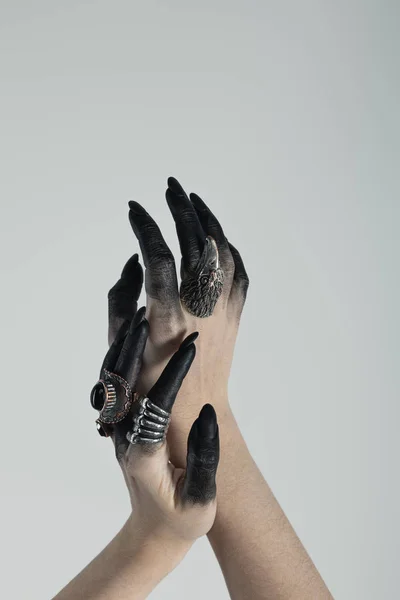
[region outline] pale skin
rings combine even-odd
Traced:
[[[126,441],[121,424],[113,425],[112,438],[131,501],[132,513],[119,533],[103,551],[56,596],[57,600],[117,600],[145,599],[154,588],[181,560],[196,539],[209,531],[214,521],[216,512],[215,477],[219,454],[218,428],[214,409],[208,404],[203,407],[193,424],[188,438],[187,457],[184,468],[175,467],[170,460],[168,442],[132,444]],[[194,336],[189,336],[169,363],[162,376],[149,393],[152,402],[165,410],[171,411],[177,391],[195,356]],[[123,350],[119,353],[127,364],[126,358],[132,357],[132,361],[140,362],[148,332],[148,323],[142,319],[125,338]],[[113,361],[115,372],[128,379],[134,390],[136,377],[133,372],[129,378],[123,362]],[[115,348],[111,348],[108,356],[113,354]]]
[[[136,203],[134,214],[130,213],[131,224],[140,242],[146,268],[147,314],[152,330],[145,354],[145,367],[141,383],[146,390],[158,375],[167,358],[186,333],[195,330],[200,333],[196,360],[178,396],[170,436],[175,464],[183,464],[185,453],[185,439],[188,429],[202,402],[207,401],[214,405],[219,418],[221,441],[221,460],[218,473],[218,506],[215,523],[207,535],[221,567],[231,596],[234,600],[305,599],[327,599],[332,597],[316,568],[298,538],[251,456],[229,405],[228,382],[231,364],[242,311],[247,293],[248,280],[239,254],[226,240],[221,227],[206,205],[195,195],[188,197],[176,181],[170,179],[167,200],[176,223],[183,256],[183,271],[200,236],[198,227],[217,241],[225,277],[223,292],[211,317],[200,319],[189,314],[179,301],[177,293],[167,297],[155,293],[152,281],[166,256],[169,265],[170,258],[159,240],[162,258],[159,264],[152,248],[147,248],[142,230],[151,227],[151,216],[142,217]],[[137,214],[142,221],[137,224]]]
[[[225,276],[223,292],[211,317],[200,319],[188,313],[180,301],[174,261],[154,221],[136,202],[131,204],[130,220],[141,246],[146,268],[147,316],[150,330],[137,389],[144,393],[151,388],[186,335],[194,331],[199,331],[196,359],[179,391],[168,436],[168,455],[161,453],[163,473],[171,469],[166,459],[170,457],[179,482],[186,466],[186,442],[191,425],[205,402],[210,402],[217,412],[220,431],[221,457],[217,479],[217,501],[203,507],[184,506],[185,512],[172,510],[170,501],[160,505],[159,491],[160,471],[146,468],[140,481],[140,493],[134,494],[128,477],[135,479],[135,461],[127,461],[128,485],[133,506],[144,507],[140,519],[131,516],[118,535],[90,565],[57,596],[57,600],[70,600],[78,598],[108,599],[145,598],[159,581],[179,563],[196,537],[207,534],[225,578],[230,595],[234,600],[325,599],[333,598],[249,453],[229,405],[228,380],[241,315],[247,293],[248,281],[240,255],[227,241],[218,222],[197,196],[188,198],[175,180],[169,180],[168,204],[175,219],[183,257],[182,276],[201,250],[202,236],[211,235],[217,243]],[[109,293],[109,340],[111,344],[122,323],[133,319],[141,286],[141,270],[135,257],[127,263],[121,278]],[[176,481],[173,476],[168,486],[170,497]],[[160,526],[152,530],[142,524],[155,522]],[[174,524],[165,531],[164,522]],[[192,531],[192,519],[199,521]],[[182,532],[191,531],[188,539]],[[146,511],[151,506],[149,520]]]
[[[224,575],[232,600],[300,599],[325,599],[331,596],[318,572],[298,538],[250,454],[230,407],[227,387],[229,374],[243,301],[239,294],[234,294],[228,298],[221,298],[212,317],[201,320],[186,314],[184,327],[177,331],[176,339],[180,340],[184,332],[196,329],[200,332],[197,356],[190,373],[183,385],[177,400],[173,424],[170,435],[177,465],[184,459],[185,438],[189,425],[199,406],[206,399],[214,405],[219,419],[221,442],[221,459],[217,478],[218,490],[218,508],[215,522],[208,536]],[[156,360],[152,363],[152,343],[157,344],[156,318],[149,309],[149,313],[154,333],[147,348],[147,361],[153,365],[146,373],[147,387],[161,366]]]

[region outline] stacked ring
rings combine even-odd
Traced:
[[[152,444],[164,442],[170,421],[170,413],[162,409],[150,401],[149,397],[141,396],[138,399],[139,408],[133,419],[133,429],[126,434],[127,439],[131,444],[142,443],[150,443]]]

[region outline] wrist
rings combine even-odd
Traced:
[[[150,530],[143,527],[143,523],[138,521],[132,513],[125,525],[127,541],[128,545],[127,550],[133,563],[138,567],[150,572],[159,581],[174,569],[182,560],[190,548],[193,542],[179,538],[171,533],[164,531],[153,529]]]

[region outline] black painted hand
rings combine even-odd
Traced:
[[[201,408],[203,398],[213,403],[221,415],[226,412],[228,401],[227,390],[229,373],[240,319],[248,288],[248,278],[240,254],[228,241],[219,222],[202,200],[195,193],[188,197],[178,182],[170,177],[166,194],[168,205],[175,221],[182,255],[181,268],[182,281],[187,282],[195,272],[205,252],[210,237],[217,245],[219,265],[223,272],[223,290],[215,305],[212,316],[199,318],[189,312],[186,305],[181,302],[174,258],[157,225],[148,213],[137,202],[131,202],[129,216],[132,227],[139,241],[145,264],[145,285],[147,296],[146,314],[151,326],[150,336],[145,351],[139,385],[142,391],[150,388],[158,378],[166,363],[187,333],[196,330],[200,332],[200,342],[198,346],[198,357],[183,385],[175,406],[174,415],[169,432],[173,450],[173,457],[177,464],[185,466],[186,440],[190,425]],[[121,279],[111,291],[109,324],[111,336],[126,314],[126,305],[131,310],[135,306],[142,281],[142,270],[132,258],[124,271]],[[213,271],[215,255],[209,252],[209,268]]]
[[[95,386],[92,396],[92,403],[102,416],[104,412],[109,423],[103,423],[114,442],[117,459],[122,469],[130,494],[134,517],[139,520],[141,532],[145,527],[152,536],[174,536],[189,542],[208,532],[214,520],[216,507],[216,485],[215,480],[219,457],[219,435],[215,411],[209,403],[203,406],[191,429],[187,442],[187,460],[185,469],[176,468],[170,461],[169,447],[165,439],[159,436],[159,428],[164,427],[165,421],[157,415],[170,415],[180,387],[195,357],[197,333],[191,334],[184,340],[146,396],[148,400],[147,411],[140,411],[140,398],[136,397],[122,418],[116,421],[116,414],[122,415],[122,411],[126,404],[126,386],[133,394],[136,389],[142,363],[143,353],[149,333],[149,325],[144,316],[144,309],[139,309],[128,328],[124,321],[104,360],[100,375],[104,382],[108,380],[106,374],[111,375],[110,381],[114,386],[117,398],[112,397],[110,409],[107,414],[107,402],[101,392],[102,385]],[[136,424],[137,435],[133,444],[129,440]],[[118,387],[118,380],[125,382]]]

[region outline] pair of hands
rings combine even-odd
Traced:
[[[214,521],[216,510],[216,488],[215,479],[219,456],[219,436],[215,408],[222,423],[228,408],[227,384],[240,317],[248,286],[248,279],[239,253],[227,240],[220,224],[202,200],[193,193],[189,198],[176,180],[170,177],[166,194],[167,202],[175,222],[182,255],[181,276],[183,282],[195,270],[203,251],[207,236],[211,236],[216,242],[224,275],[223,291],[210,318],[199,318],[190,314],[181,303],[174,259],[156,223],[138,203],[130,202],[129,219],[140,245],[145,267],[146,309],[137,310],[137,302],[142,289],[143,273],[136,254],[127,262],[118,281],[109,292],[109,349],[102,367],[119,375],[128,381],[132,389],[147,396],[156,405],[169,412],[174,409],[166,443],[156,444],[150,450],[141,445],[131,445],[125,436],[132,423],[132,414],[113,426],[112,435],[117,456],[130,494],[133,512],[131,517],[144,536],[171,541],[185,546],[208,532]],[[195,341],[198,332],[199,336],[196,355]]]

